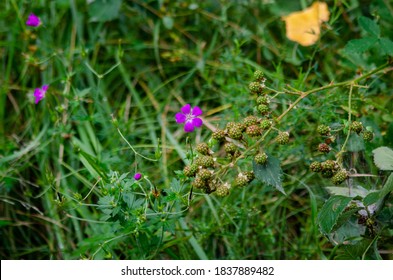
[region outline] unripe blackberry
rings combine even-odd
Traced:
[[[195,160],[195,163],[199,166],[201,166],[205,168],[209,167],[213,167],[214,165],[214,161],[212,157],[211,156],[203,155],[202,156],[198,156]]]
[[[265,79],[264,77],[264,73],[260,70],[256,70],[254,73],[254,79],[257,81],[261,81]]]
[[[255,177],[255,176],[253,171],[246,171],[242,172],[246,177],[248,181],[248,183],[249,183],[256,178]]]
[[[259,120],[257,117],[253,116],[248,116],[243,120],[243,124],[247,127],[249,127],[249,126],[258,124]]]
[[[244,187],[245,186],[249,183],[248,179],[246,175],[242,173],[239,173],[237,177],[235,179],[235,185],[240,187]]]
[[[252,94],[258,94],[262,92],[263,88],[259,82],[251,82],[249,85],[249,89]]]
[[[199,143],[196,148],[196,149],[199,153],[203,155],[207,155],[210,154],[210,149],[208,145],[209,144],[203,143]]]
[[[270,110],[269,106],[265,104],[262,104],[257,106],[257,110],[263,115],[267,115],[268,114]]]
[[[346,170],[341,170],[337,172],[332,178],[332,180],[333,184],[338,185],[345,181],[348,178],[348,174]]]
[[[232,155],[237,151],[237,147],[234,143],[228,142],[229,143],[225,143],[224,148],[225,152]]]
[[[238,140],[242,139],[243,136],[242,133],[241,129],[237,127],[233,127],[228,130],[228,136],[233,139]]]
[[[311,171],[315,172],[319,172],[322,171],[322,166],[320,162],[314,161],[316,162],[312,162],[309,167]]]
[[[203,180],[207,181],[208,180],[212,177],[212,174],[210,170],[203,168],[201,169],[199,169],[198,173],[197,171],[197,176]]]
[[[258,164],[262,165],[266,164],[266,163],[268,159],[268,157],[266,153],[259,153],[254,157],[254,161]]]
[[[364,131],[363,132],[363,137],[364,141],[369,142],[373,140],[374,136],[373,132],[366,130]]]
[[[363,126],[361,122],[353,121],[350,127],[350,129],[358,134],[363,130]]]
[[[230,129],[237,129],[241,131],[242,133],[245,130],[246,126],[244,124],[240,123],[232,122],[228,122],[226,126],[226,128],[229,132]]]
[[[192,165],[185,166],[183,171],[185,176],[190,177],[194,177],[196,173],[198,170],[198,166],[196,164],[192,164]]]
[[[228,122],[226,125],[226,129],[228,130],[235,127],[236,125],[236,123],[234,122]]]
[[[270,128],[272,124],[272,121],[267,119],[263,120],[262,120],[260,124],[260,127],[265,130],[266,129]]]
[[[269,104],[270,101],[268,97],[269,96],[263,95],[259,96],[258,96],[256,100],[256,103],[259,105],[265,104],[265,105]]]
[[[322,135],[326,136],[330,134],[330,130],[331,130],[329,126],[322,124],[317,127],[317,132],[321,135]]]
[[[318,151],[324,153],[329,153],[331,149],[330,146],[325,143],[322,143],[318,145]]]
[[[322,170],[321,175],[323,176],[321,177],[328,178],[332,178],[334,174],[332,170]]]
[[[252,137],[261,136],[262,134],[262,129],[257,125],[251,125],[246,128],[246,134]]]
[[[289,133],[287,132],[280,132],[278,136],[276,138],[277,143],[281,144],[279,145],[284,145],[289,143]]]
[[[229,189],[228,184],[223,184],[219,185],[216,189],[216,195],[220,197],[224,197],[229,195]]]
[[[334,171],[338,169],[338,164],[333,160],[327,160],[321,163],[322,171]]]
[[[198,177],[196,177],[192,183],[191,183],[193,187],[197,188],[198,189],[202,189],[206,187],[206,182],[202,179]]]
[[[218,141],[222,141],[225,140],[225,135],[226,135],[224,130],[219,129],[215,129],[217,130],[212,133],[212,138]]]

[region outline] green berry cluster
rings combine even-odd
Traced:
[[[276,138],[276,142],[281,145],[285,145],[289,143],[289,133],[287,132],[279,132],[278,136]]]
[[[367,128],[364,127],[362,123],[363,122],[353,121],[350,126],[350,130],[358,134],[359,136],[361,133],[364,140],[364,141],[369,142],[373,140],[374,136],[373,132]]]
[[[209,155],[210,153],[211,152],[209,147],[208,144],[204,143],[199,143],[196,148],[196,149],[200,154],[205,155]]]
[[[268,157],[268,155],[267,154],[263,152],[264,153],[257,153],[259,154],[255,155],[254,160],[257,164],[263,165],[267,163]]]
[[[274,126],[272,111],[270,107],[271,98],[266,91],[265,86],[265,78],[263,72],[258,70],[254,74],[254,80],[249,84],[249,88],[251,95],[254,100],[254,109],[253,114],[246,115],[240,122],[228,122],[224,128],[217,128],[212,132],[211,139],[206,143],[199,143],[196,147],[197,154],[193,159],[192,164],[184,167],[183,174],[192,180],[192,185],[195,189],[199,189],[206,193],[216,192],[217,196],[225,196],[229,194],[230,185],[223,180],[226,176],[233,176],[231,169],[241,162],[242,165],[244,161],[237,161],[240,159],[254,159],[254,162],[260,165],[266,165],[268,161],[268,157],[259,143],[263,141],[270,131],[277,130]],[[232,185],[242,187],[247,185],[256,177],[252,171],[242,171],[232,178],[228,178],[227,181],[233,181]],[[280,132],[275,140],[279,144],[284,145],[289,142],[289,132]]]
[[[248,185],[254,178],[254,176],[253,172],[240,172],[235,179],[235,185],[239,187],[243,187]]]
[[[338,185],[345,181],[349,176],[348,172],[344,169],[340,168],[339,164],[336,161],[332,160],[328,160],[321,162],[315,161],[311,163],[309,167],[311,171],[318,173],[319,172],[321,173],[322,177],[327,178],[331,178],[333,184]]]
[[[317,131],[320,135],[325,136],[331,135],[330,134],[330,132],[331,130],[329,126],[322,124],[321,124],[317,127]]]

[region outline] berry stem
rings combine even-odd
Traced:
[[[390,64],[389,62],[386,63],[365,74],[360,76],[360,77],[347,81],[342,82],[334,84],[331,84],[314,89],[304,92],[298,91],[296,91],[300,93],[300,95],[287,109],[276,119],[277,123],[287,115],[298,103],[309,95],[317,92],[321,91],[338,87],[353,86],[357,84],[358,82],[367,78],[374,74],[386,69]],[[391,70],[393,69],[388,69]]]

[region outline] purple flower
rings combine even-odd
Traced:
[[[190,104],[187,104],[181,108],[181,112],[177,113],[176,112],[175,118],[177,123],[185,123],[184,127],[184,131],[187,132],[193,132],[195,127],[201,127],[203,123],[202,119],[201,119],[196,116],[200,116],[203,113],[201,109],[197,106],[196,105],[193,109]]]
[[[39,104],[37,103],[44,98],[47,90],[49,86],[50,85],[44,85],[40,88],[36,88],[34,92],[35,102],[35,104]]]
[[[28,18],[26,22],[26,25],[36,27],[40,25],[41,23],[40,19],[39,18],[39,17],[32,13],[31,13]]]
[[[141,173],[137,173],[134,175],[134,179],[138,181],[139,180],[142,178],[142,174]]]

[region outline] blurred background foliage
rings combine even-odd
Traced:
[[[329,21],[322,25],[321,39],[313,46],[303,47],[286,39],[282,16],[309,7],[313,1],[236,0],[221,1],[77,0],[37,1],[5,0],[0,3],[0,120],[0,243],[1,259],[76,259],[80,258],[141,259],[332,259],[341,248],[335,247],[319,232],[316,222],[317,210],[328,196],[324,188],[329,182],[308,171],[308,164],[317,156],[315,131],[318,124],[341,124],[347,117],[348,89],[340,88],[311,95],[301,102],[286,118],[280,128],[291,132],[290,146],[269,146],[270,151],[282,160],[286,196],[258,182],[253,182],[248,188],[237,190],[224,200],[206,195],[196,196],[186,214],[173,216],[168,230],[161,221],[149,221],[139,235],[120,231],[115,224],[100,221],[101,213],[96,207],[100,195],[99,186],[108,179],[110,169],[125,173],[143,172],[160,189],[168,188],[176,170],[184,169],[183,156],[187,151],[183,129],[174,122],[174,114],[186,103],[200,106],[204,112],[205,122],[222,128],[229,121],[238,121],[253,110],[247,87],[255,70],[260,68],[266,74],[268,87],[281,91],[288,84],[301,91],[351,79],[386,62],[387,58],[378,46],[359,51],[345,49],[350,40],[367,37],[367,33],[359,24],[358,19],[362,16],[375,20],[380,27],[380,37],[393,38],[393,4],[386,0],[367,1],[363,0],[327,1],[331,15]],[[393,146],[393,90],[391,74],[380,73],[366,81],[368,88],[355,88],[352,113],[355,118],[374,128],[375,140],[359,151],[355,150],[348,155],[349,160],[356,160],[359,173],[377,173],[369,154],[376,146]],[[134,155],[116,131],[111,118],[117,118],[120,130],[137,151],[145,156],[153,157],[158,148],[162,156],[160,161],[152,163]],[[273,105],[277,113],[285,110],[296,96],[280,94]],[[50,85],[45,99],[36,106],[33,101],[32,92],[43,84]],[[384,178],[363,177],[357,182],[367,188],[380,187]],[[32,11],[44,22],[40,28],[26,27],[25,20]],[[205,127],[190,136],[197,142],[208,141],[210,130]],[[382,258],[392,258],[392,240],[380,245]]]

